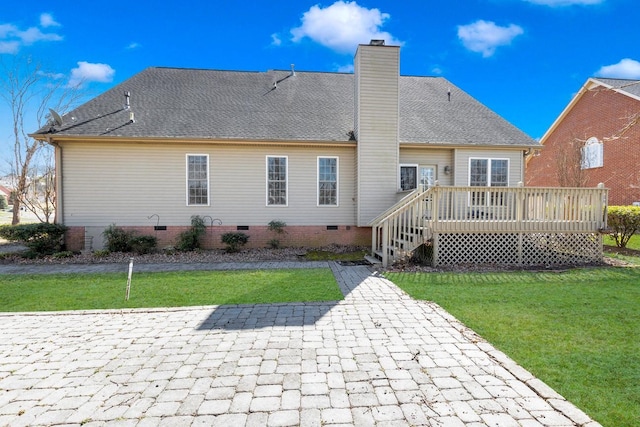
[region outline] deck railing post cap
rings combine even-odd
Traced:
[[[605,188],[605,187],[604,183],[600,183],[596,186],[601,189]]]
[[[519,187],[524,187],[524,182],[520,181],[519,181],[517,185]]]

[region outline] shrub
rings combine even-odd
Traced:
[[[134,236],[134,232],[128,231],[116,226],[114,223],[104,230],[102,234],[105,239],[105,243],[106,249],[110,252],[131,252],[132,248],[130,242]]]
[[[33,223],[31,224],[25,224],[0,226],[0,236],[10,241],[19,242],[27,246],[28,250],[26,256],[30,258],[34,258],[46,255],[50,255],[61,250],[64,242],[64,234],[67,229],[64,225],[45,223]]]
[[[244,233],[240,232],[229,232],[221,235],[221,241],[227,245],[226,250],[229,253],[234,253],[239,251],[241,246],[243,246],[248,242],[249,236]]]
[[[157,239],[155,236],[145,235],[143,236],[134,236],[130,239],[129,243],[132,251],[139,255],[147,254],[155,252],[157,245]]]
[[[634,206],[609,206],[607,214],[608,224],[612,231],[610,234],[615,241],[617,246],[621,248],[625,248],[629,240],[636,232],[640,231],[640,207]]]
[[[154,252],[157,246],[157,238],[154,236],[145,235],[139,236],[133,231],[127,231],[113,224],[112,224],[102,233],[105,239],[105,244],[107,252],[133,252],[140,255]]]
[[[273,232],[277,235],[281,235],[287,232],[283,229],[286,225],[285,221],[273,220],[268,223],[268,229]],[[274,249],[280,248],[280,239],[274,238],[269,241],[269,246]]]
[[[281,248],[280,247],[280,243],[279,239],[274,239],[276,238],[269,240],[268,244],[270,248],[275,249]]]
[[[277,220],[273,220],[268,223],[268,226],[269,230],[274,232],[277,234],[281,234],[285,233],[284,227],[286,226],[286,222]]]
[[[201,244],[201,239],[206,231],[206,226],[203,218],[197,215],[191,216],[191,225],[190,229],[183,232],[179,235],[177,244],[176,245],[176,249],[180,251],[192,251],[200,248]]]
[[[4,210],[8,208],[8,204],[5,196],[4,195],[0,195],[0,210]]]

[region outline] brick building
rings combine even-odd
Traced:
[[[526,185],[531,186],[592,187],[602,182],[609,190],[609,205],[630,205],[640,201],[640,80],[631,80],[600,78],[590,78],[583,86],[547,131],[540,142],[544,146],[539,155],[528,158],[526,170]]]

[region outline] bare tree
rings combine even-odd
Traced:
[[[587,182],[587,177],[582,167],[582,156],[581,149],[585,143],[579,139],[574,137],[563,146],[563,150],[556,158],[556,171],[559,187],[585,187]]]
[[[78,101],[80,94],[77,87],[69,87],[64,76],[44,72],[40,64],[34,63],[30,57],[24,58],[13,57],[8,63],[4,61],[0,62],[0,96],[10,109],[12,130],[10,144],[13,148],[13,157],[10,161],[11,174],[15,191],[12,224],[19,224],[21,208],[35,207],[33,203],[29,203],[30,194],[29,189],[33,175],[37,177],[39,154],[43,154],[42,158],[51,158],[45,152],[53,149],[49,146],[30,137],[28,132],[33,132],[44,125],[49,118],[49,107],[59,112],[63,112]],[[50,219],[50,214],[45,216]]]
[[[56,203],[56,182],[54,153],[51,149],[43,147],[38,154],[39,158],[35,161],[28,179],[28,186],[26,190],[26,196],[22,201],[22,206],[36,216],[40,222],[50,222],[54,218]]]

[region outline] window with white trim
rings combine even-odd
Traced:
[[[508,186],[509,163],[508,159],[471,158],[469,170],[469,186],[502,187]],[[498,204],[502,204],[502,200],[487,200],[487,192],[471,192],[471,204],[475,206],[484,206],[489,202],[493,205]]]
[[[435,179],[436,173],[435,175],[436,167],[434,166],[420,166],[420,184],[423,190],[435,186]]]
[[[417,188],[418,180],[418,165],[400,165],[400,191],[408,191],[413,190]]]
[[[603,167],[603,143],[599,141],[596,137],[592,137],[588,139],[583,147],[581,147],[581,169],[588,169],[592,168]]]
[[[192,206],[205,205],[209,205],[209,169],[209,156],[200,154],[187,154],[186,158],[187,168],[187,205]]]
[[[338,157],[318,157],[317,171],[318,181],[318,206],[338,206]]]
[[[288,191],[288,158],[285,156],[267,156],[267,206],[287,206],[288,202],[287,195]]]

